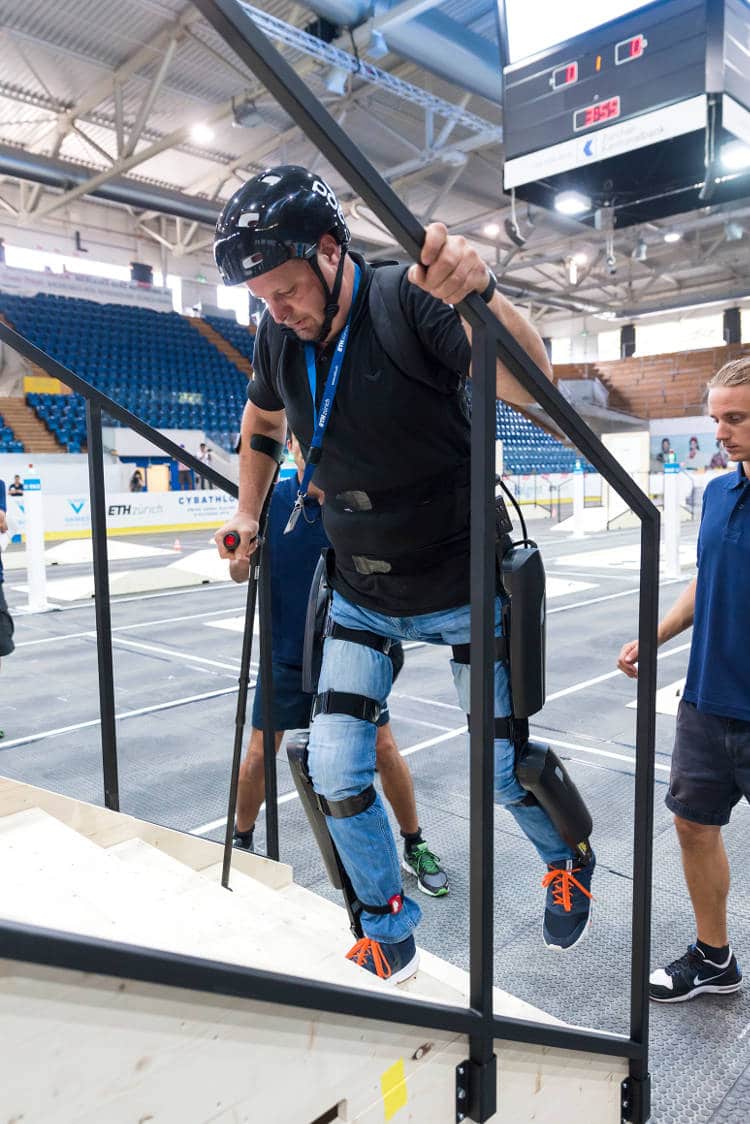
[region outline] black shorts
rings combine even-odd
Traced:
[[[2,580],[0,582],[0,657],[9,655],[13,652],[15,647],[13,639],[14,629],[14,623],[7,608],[7,604],[5,599]]]
[[[665,798],[666,807],[682,818],[702,825],[723,826],[729,822],[732,809],[743,796],[750,802],[750,721],[713,715],[699,710],[691,703],[682,698],[678,708],[675,743],[672,758],[669,790]]]
[[[302,687],[302,668],[274,661],[273,666],[273,675],[274,731],[283,731],[308,728],[310,724],[310,717],[314,696],[303,692]],[[253,728],[263,730],[263,709],[259,677],[254,695],[251,724]],[[387,706],[380,716],[377,726],[385,725],[390,719]]]

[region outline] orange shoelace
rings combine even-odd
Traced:
[[[571,898],[571,885],[573,885],[591,900],[593,895],[573,876],[582,868],[576,868],[572,871],[565,869],[554,868],[545,874],[542,881],[542,887],[546,889],[551,883],[554,904],[563,906],[566,912],[570,912],[572,907]]]
[[[346,955],[347,959],[353,960],[358,966],[363,967],[368,956],[372,957],[375,972],[380,979],[388,979],[391,974],[391,968],[386,959],[378,942],[367,938],[361,938]]]

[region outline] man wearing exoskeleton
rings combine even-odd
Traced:
[[[298,436],[307,460],[292,527],[313,476],[327,496],[323,522],[336,554],[327,579],[333,596],[320,615],[326,629],[309,745],[292,757],[293,773],[330,870],[336,863],[359,940],[348,955],[362,967],[394,984],[411,976],[419,963],[413,933],[421,915],[417,903],[403,895],[397,851],[383,806],[373,787],[375,725],[391,689],[390,645],[397,639],[451,645],[453,676],[462,708],[469,706],[469,482],[470,432],[465,389],[471,358],[468,331],[453,306],[475,290],[547,374],[552,373],[539,335],[497,290],[494,277],[473,249],[439,223],[428,225],[420,266],[372,266],[348,250],[349,233],[336,197],[322,179],[300,167],[282,166],[251,179],[227,203],[217,226],[214,255],[225,284],[244,284],[268,306],[256,338],[253,378],[243,416],[239,508],[215,537],[222,556],[230,556],[222,540],[230,530],[240,536],[236,556],[249,557],[257,542],[259,514],[274,471],[273,456],[289,425]],[[529,543],[509,549],[502,524],[497,547],[507,592],[499,588],[495,609],[495,801],[509,810],[546,865],[543,937],[548,948],[571,949],[586,935],[590,921],[590,887],[595,861],[587,841],[592,824],[574,785],[550,749],[528,743],[528,717],[544,703],[544,575],[538,551]],[[497,367],[498,397],[523,406],[530,399],[501,364]],[[513,679],[515,712],[511,704],[509,665]],[[509,631],[508,593],[514,616]]]

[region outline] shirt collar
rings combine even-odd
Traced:
[[[749,481],[744,472],[744,466],[742,461],[737,463],[736,479],[730,486],[731,489],[737,489],[742,487]]]

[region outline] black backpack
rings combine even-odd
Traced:
[[[400,291],[403,278],[409,266],[394,262],[372,263],[373,277],[368,296],[369,310],[376,338],[391,362],[405,375],[444,393],[455,393],[464,388],[465,379],[456,373],[443,368],[440,382],[435,381],[435,368],[440,364],[425,352],[420,340],[407,318],[400,299]],[[277,371],[286,341],[282,333],[275,332],[268,339],[270,368]]]

